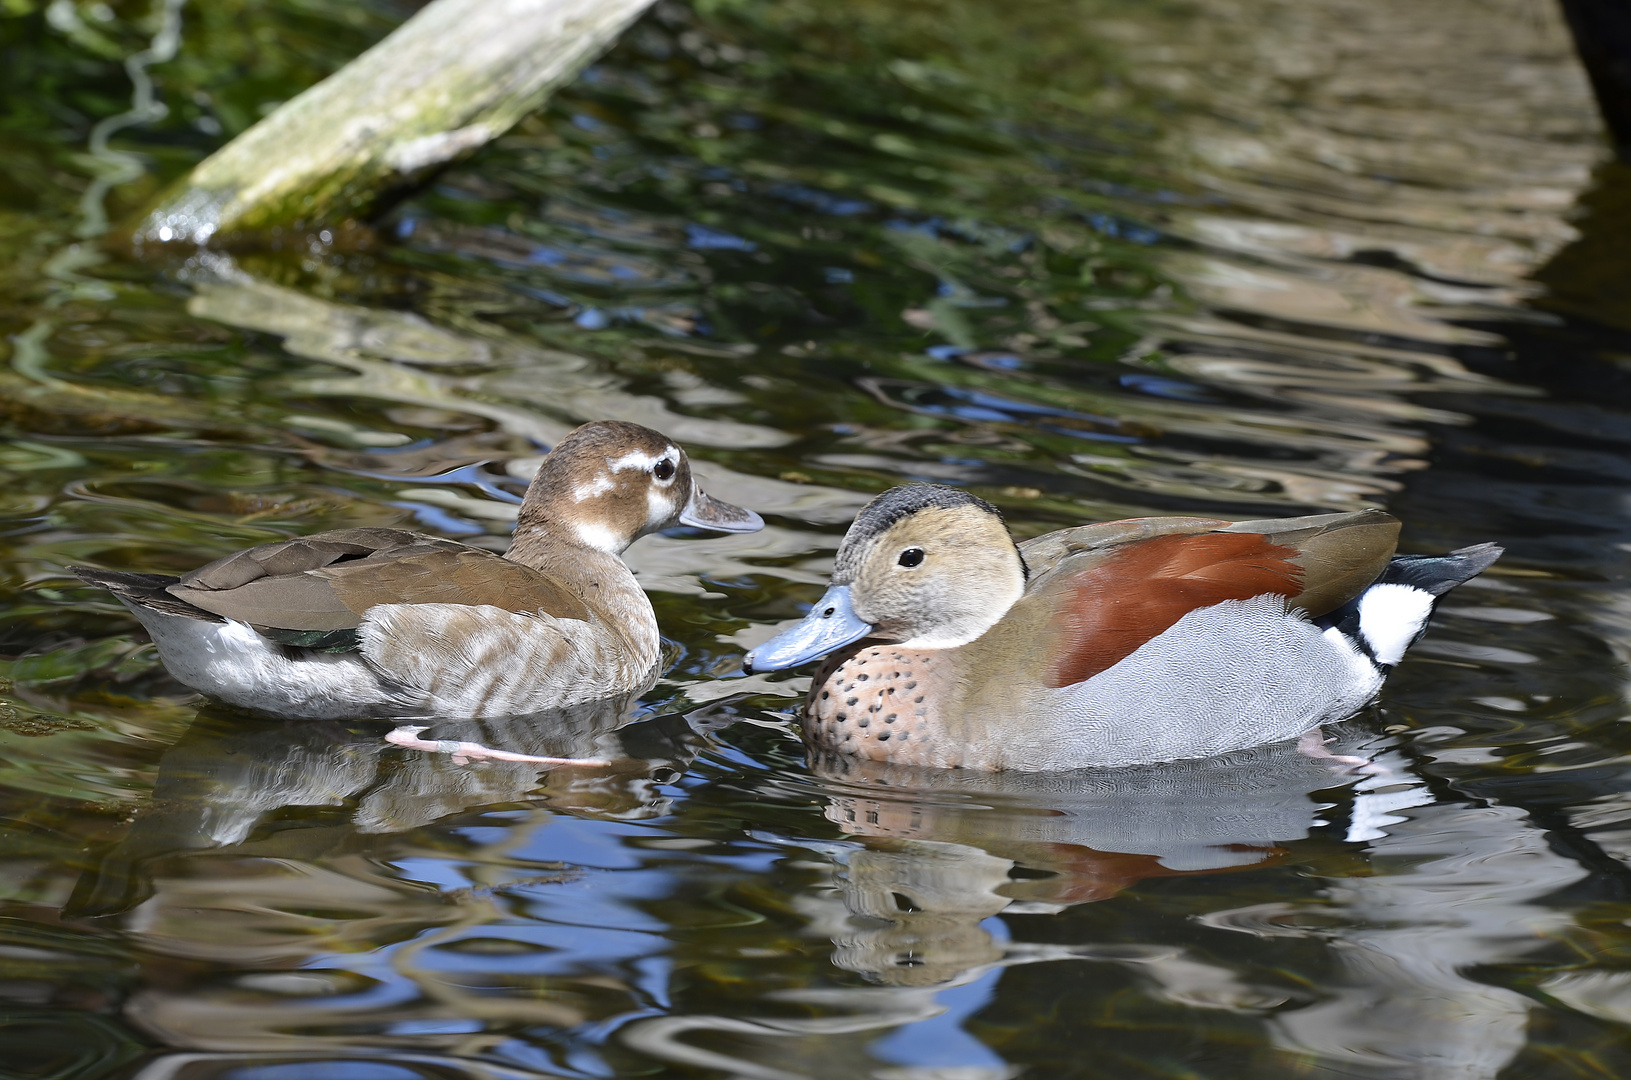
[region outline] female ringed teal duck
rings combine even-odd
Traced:
[[[840,545],[830,587],[802,622],[751,651],[743,661],[749,672],[779,670],[833,653],[815,677],[804,710],[804,735],[818,750],[904,764],[989,770],[1116,766],[1209,756],[1301,735],[1322,723],[1349,718],[1376,696],[1387,673],[1423,631],[1436,599],[1493,564],[1502,549],[1485,543],[1440,556],[1394,556],[1399,520],[1379,510],[1243,522],[1181,517],[1132,519],[1061,530],[1015,545],[995,508],[965,491],[914,484],[885,492],[862,510]]]
[[[727,532],[753,532],[764,525],[755,513],[711,498],[696,487],[684,450],[658,432],[627,422],[598,422],[572,430],[546,457],[519,509],[513,540],[504,556],[437,537],[387,527],[344,529],[251,548],[222,558],[181,577],[72,568],[82,579],[110,590],[149,630],[165,666],[180,682],[229,704],[291,718],[459,716],[496,717],[565,708],[631,691],[643,682],[658,660],[660,646],[654,608],[619,555],[639,536],[679,524]]]

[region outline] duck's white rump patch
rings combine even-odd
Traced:
[[[1388,666],[1397,665],[1408,647],[1422,631],[1431,613],[1435,598],[1431,593],[1408,584],[1386,583],[1372,586],[1363,593],[1359,602],[1359,632],[1378,663]]]

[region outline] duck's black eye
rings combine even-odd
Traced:
[[[671,460],[664,458],[656,463],[653,467],[652,471],[654,476],[659,480],[665,481],[671,478],[675,472],[675,468],[674,464]]]
[[[897,561],[900,566],[910,568],[918,566],[923,562],[926,553],[920,548],[914,547],[903,550],[900,554]]]

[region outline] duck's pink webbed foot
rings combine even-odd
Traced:
[[[553,766],[608,767],[613,763],[605,759],[557,757],[530,755],[490,748],[478,743],[452,740],[425,740],[418,737],[424,727],[401,727],[393,730],[385,736],[385,741],[395,746],[426,752],[451,754],[454,763],[460,765],[479,760],[488,760],[540,764]]]
[[[1326,761],[1357,771],[1370,771],[1367,767],[1374,765],[1370,759],[1361,756],[1332,754],[1325,750],[1325,744],[1336,740],[1326,737],[1321,728],[1317,727],[1301,735],[1298,744],[1298,751],[1308,757],[1317,760]]]

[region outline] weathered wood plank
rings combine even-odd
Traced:
[[[284,104],[200,164],[144,217],[132,236],[135,243],[203,243],[228,236],[280,227],[316,227],[364,215],[380,196],[503,133],[608,46],[653,0],[435,0],[381,42],[326,80]]]

